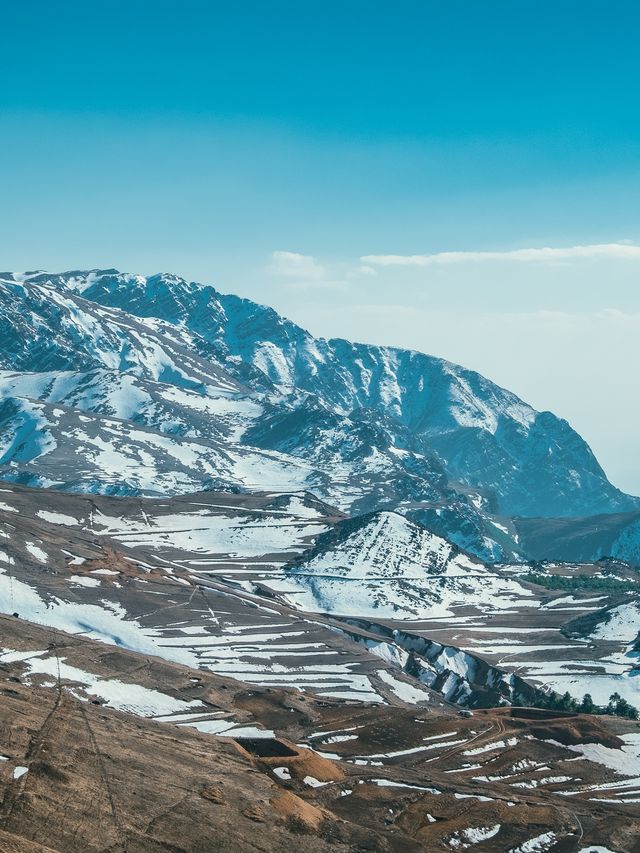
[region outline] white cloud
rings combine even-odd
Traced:
[[[640,246],[624,243],[597,244],[558,248],[528,248],[504,251],[461,251],[414,255],[368,255],[360,258],[363,264],[382,266],[413,266],[422,267],[437,264],[450,264],[470,262],[501,261],[532,262],[607,259],[640,260]]]
[[[376,276],[378,271],[373,267],[368,265],[360,265],[354,272],[355,275]]]
[[[299,253],[279,250],[272,252],[266,270],[273,278],[278,279],[291,289],[300,290],[318,288],[324,290],[344,290],[350,288],[350,280],[355,277],[355,273],[346,269],[344,264],[338,264],[324,265],[313,256]],[[363,273],[376,276],[377,271],[371,267],[369,273]]]
[[[273,275],[288,278],[295,278],[302,282],[321,281],[326,277],[325,267],[312,256],[288,251],[274,251],[271,256],[271,262],[267,269]]]

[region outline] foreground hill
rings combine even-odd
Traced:
[[[640,742],[636,724],[619,719],[516,708],[479,709],[467,719],[421,684],[372,654],[387,701],[327,696],[320,685],[303,694],[288,686],[260,686],[237,664],[225,675],[212,674],[204,658],[197,669],[176,659],[188,642],[226,651],[233,636],[244,642],[245,656],[261,661],[259,645],[278,623],[255,628],[275,603],[250,607],[225,638],[223,624],[233,606],[233,589],[208,597],[206,617],[200,600],[180,605],[177,578],[161,580],[151,569],[145,577],[156,597],[156,620],[171,619],[173,642],[136,652],[107,637],[88,638],[86,624],[71,634],[9,616],[0,618],[0,845],[2,853],[104,853],[115,850],[197,853],[283,850],[417,853],[424,850],[477,848],[502,853],[544,851],[636,853],[640,829],[637,796]],[[112,553],[110,576],[89,565],[79,579],[99,582],[102,594],[139,584]],[[53,550],[51,521],[43,522],[41,546]],[[90,547],[78,532],[70,531],[71,546],[76,552]],[[288,654],[294,661],[298,634],[290,633]],[[81,572],[84,565],[75,554],[72,569]],[[43,556],[30,539],[35,562]],[[30,579],[39,585],[35,564]],[[173,592],[162,598],[163,586]]]

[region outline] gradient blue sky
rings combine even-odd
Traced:
[[[615,484],[640,494],[638,339],[640,335],[640,218],[640,66],[637,43],[640,9],[634,2],[428,2],[214,2],[22,0],[3,4],[0,108],[1,268],[25,270],[112,266],[138,272],[172,271],[269,303],[315,332],[414,347],[473,366],[535,404],[566,417],[591,443]],[[542,247],[560,250],[543,256],[515,251]]]

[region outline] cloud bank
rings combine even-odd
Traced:
[[[546,247],[540,248],[528,248],[504,251],[465,251],[443,252],[432,254],[402,255],[395,254],[383,255],[367,255],[360,258],[362,264],[386,267],[393,266],[406,266],[423,267],[431,265],[494,261],[532,262],[611,259],[628,260],[640,260],[640,246],[626,243],[608,243],[557,248]]]

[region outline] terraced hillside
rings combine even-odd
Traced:
[[[0,656],[0,850],[16,853],[63,851],[273,850],[293,844],[301,851],[345,850],[416,851],[476,847],[480,850],[599,850],[636,851],[640,825],[637,797],[640,734],[633,724],[608,719],[545,713],[527,709],[487,710],[465,720],[446,708],[419,709],[406,702],[396,706],[325,701],[286,690],[252,686],[154,657],[119,649],[9,617],[0,617],[3,646]]]

